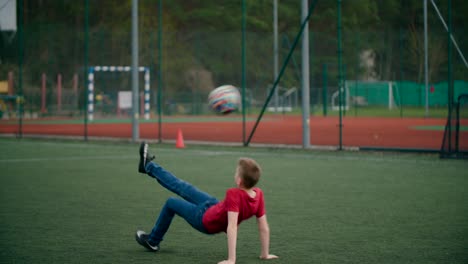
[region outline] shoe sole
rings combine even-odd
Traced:
[[[147,234],[143,231],[139,230],[139,232],[138,230],[135,236],[135,240],[136,238],[137,243],[149,250],[155,252],[159,250],[159,247],[157,246],[152,246],[146,241],[142,241],[140,237],[140,235]]]
[[[140,146],[139,155],[140,153],[140,161],[138,170],[142,173],[146,173],[146,169],[145,171],[147,157],[148,145],[146,142],[142,142]]]
[[[147,156],[148,144],[146,142],[142,142],[140,146],[140,156],[144,159],[142,160],[146,160]]]

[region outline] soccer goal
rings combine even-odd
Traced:
[[[298,89],[296,87],[288,88],[278,87],[279,95],[278,105],[275,105],[275,104],[274,100],[270,101],[269,106],[267,109],[268,112],[290,112],[294,109],[298,107],[298,103],[299,97]]]
[[[456,101],[452,109],[452,113],[449,113],[446,124],[444,134],[440,155],[441,158],[453,158],[468,159],[468,139],[462,135],[467,133],[463,131],[468,127],[468,94],[461,94],[458,98],[457,103]]]
[[[95,101],[95,73],[100,72],[104,73],[119,72],[131,72],[131,66],[93,66],[88,68],[88,100],[87,109],[88,119],[92,121],[94,119]],[[142,100],[144,105],[142,110],[144,117],[146,120],[150,119],[150,74],[149,67],[139,67],[138,71],[144,73],[144,91]],[[122,109],[131,109],[132,98],[131,91],[120,91],[119,94],[118,104],[117,109],[117,113]]]
[[[350,107],[380,106],[388,108],[390,110],[394,109],[397,105],[395,98],[398,98],[398,88],[397,90],[393,81],[368,81],[350,80],[346,80],[343,88],[341,91],[344,100],[342,106],[344,110],[349,110]],[[332,110],[339,111],[339,99],[340,91],[335,91],[332,95],[331,100]]]

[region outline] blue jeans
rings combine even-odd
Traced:
[[[166,202],[160,213],[155,225],[152,230],[149,236],[149,241],[154,245],[159,245],[168,229],[175,214],[180,216],[186,220],[192,227],[201,232],[208,234],[202,223],[203,216],[207,209],[219,202],[216,198],[206,193],[199,190],[191,184],[179,179],[171,173],[163,168],[155,162],[150,162],[146,164],[146,172],[157,180],[162,186],[183,198],[184,200],[177,198],[169,198]]]

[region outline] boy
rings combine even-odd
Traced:
[[[150,234],[140,230],[136,232],[136,241],[141,245],[151,251],[158,252],[160,243],[163,239],[175,214],[185,219],[193,227],[204,234],[212,234],[226,232],[228,247],[228,259],[218,263],[236,263],[236,255],[237,229],[240,223],[254,215],[257,217],[258,228],[260,233],[261,251],[260,259],[273,259],[278,257],[269,253],[269,244],[270,234],[264,206],[263,193],[260,188],[254,187],[260,178],[261,170],[259,166],[254,160],[247,158],[239,159],[235,175],[235,182],[238,188],[231,188],[227,190],[225,199],[221,201],[199,190],[190,184],[179,179],[156,163],[151,161],[155,158],[148,151],[148,143],[142,142],[139,149],[140,158],[138,171],[154,178],[164,187],[185,199],[169,198],[161,211],[157,221]]]

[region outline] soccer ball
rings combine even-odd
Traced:
[[[221,114],[228,114],[235,111],[239,110],[241,106],[241,96],[237,88],[231,85],[224,85],[219,87],[218,87],[211,91],[208,96],[208,103],[211,109],[215,112]]]

